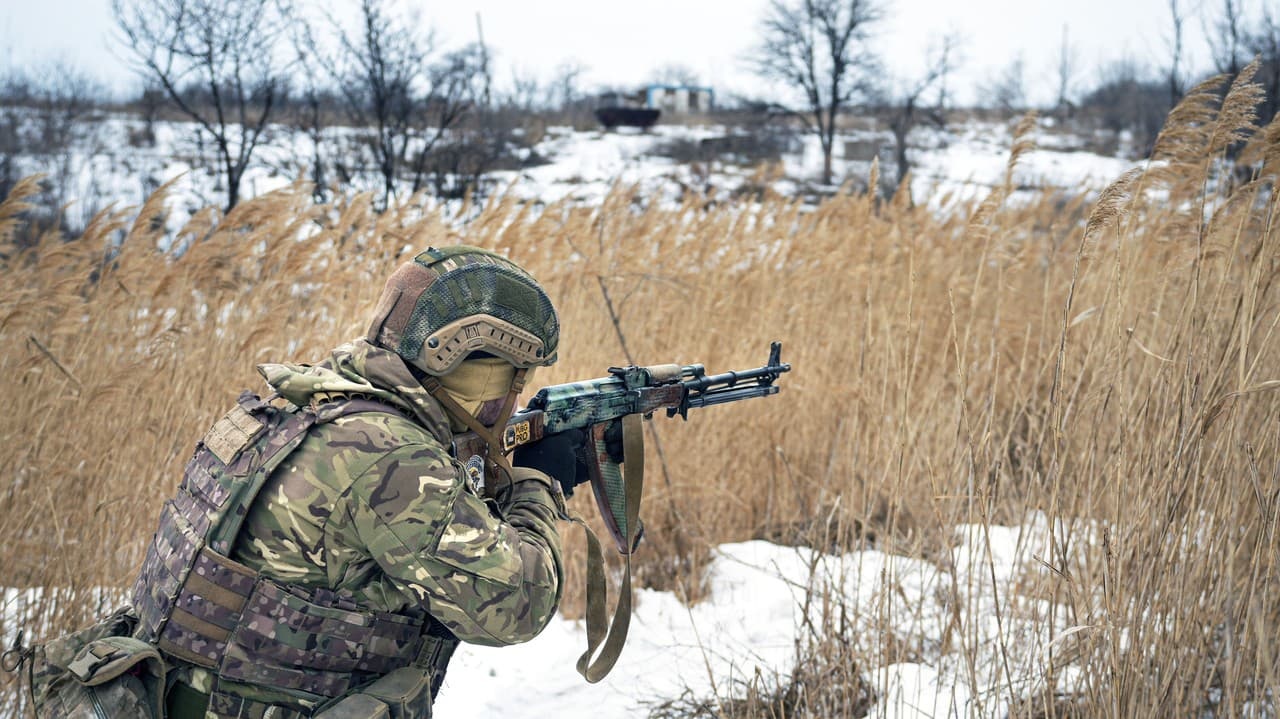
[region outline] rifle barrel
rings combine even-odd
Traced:
[[[777,379],[780,374],[790,370],[790,365],[785,364],[740,371],[723,373],[718,375],[697,377],[684,381],[685,386],[692,391],[704,391],[719,386],[732,387],[743,381],[757,380],[762,385],[769,385]]]
[[[772,385],[755,385],[747,387],[742,387],[714,390],[705,394],[690,396],[687,401],[687,407],[692,408],[707,407],[755,397],[767,396],[779,393],[779,388]]]

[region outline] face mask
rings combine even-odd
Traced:
[[[490,426],[495,422],[512,384],[517,369],[511,364],[500,358],[478,358],[464,361],[452,371],[438,378],[441,385],[457,403],[486,426]],[[467,426],[455,418],[450,417],[451,430],[456,431],[465,431]],[[532,375],[532,369],[526,373],[526,382]]]

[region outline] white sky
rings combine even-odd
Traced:
[[[583,90],[603,85],[625,86],[649,80],[657,68],[674,64],[689,67],[724,98],[735,93],[760,95],[766,92],[744,66],[768,0],[454,0],[447,2],[407,0],[449,45],[460,45],[476,38],[476,13],[481,14],[486,39],[496,54],[497,80],[505,83],[517,66],[523,74],[550,80],[559,64],[572,61],[584,66]],[[894,77],[909,77],[921,70],[930,41],[954,30],[963,38],[963,62],[952,84],[960,101],[972,100],[972,90],[1007,67],[1014,57],[1023,57],[1027,90],[1033,101],[1049,101],[1054,93],[1056,63],[1065,25],[1077,52],[1082,78],[1090,77],[1097,66],[1126,55],[1155,65],[1167,58],[1168,1],[1160,0],[886,0],[888,14],[877,40]],[[135,80],[122,60],[126,51],[114,43],[109,0],[0,0],[0,64],[32,66],[57,57],[82,67],[119,89],[131,88]],[[1189,61],[1201,71],[1211,64],[1198,14],[1188,25]],[[1245,0],[1246,9],[1256,11],[1265,0]],[[1206,9],[1218,7],[1218,0],[1198,0]],[[298,0],[316,7],[321,0]]]

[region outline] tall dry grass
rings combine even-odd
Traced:
[[[96,588],[126,586],[194,441],[244,387],[257,387],[257,362],[318,359],[331,345],[361,334],[384,277],[418,247],[464,242],[506,251],[542,280],[563,314],[563,361],[538,377],[549,384],[594,376],[619,363],[702,362],[714,371],[758,365],[775,338],[794,367],[777,397],[653,421],[641,580],[698,602],[709,546],[750,537],[848,547],[871,541],[884,550],[946,562],[956,524],[1016,523],[1035,510],[1054,520],[1090,519],[1103,528],[1101,539],[1055,531],[1043,572],[1016,590],[1065,608],[1080,679],[1066,698],[1054,685],[1018,705],[1019,716],[1183,716],[1206,711],[1237,717],[1278,688],[1280,460],[1276,183],[1280,167],[1280,126],[1252,128],[1253,85],[1237,82],[1224,99],[1202,86],[1173,113],[1148,168],[1125,174],[1096,199],[1051,194],[1013,202],[1008,185],[959,215],[941,217],[919,205],[846,193],[811,209],[784,198],[722,203],[695,198],[673,209],[619,187],[596,208],[556,205],[538,210],[504,199],[448,217],[416,200],[378,215],[365,195],[317,207],[303,186],[246,201],[226,217],[201,212],[180,232],[181,258],[154,250],[163,222],[163,189],[138,211],[106,211],[77,239],[50,235],[31,250],[3,252],[0,299],[0,375],[8,383],[0,423],[0,585],[47,588],[41,602],[17,596],[8,613],[41,635],[81,623],[111,600]],[[1241,140],[1257,171],[1239,182],[1223,163],[1224,152]],[[0,208],[0,240],[21,221],[22,185]],[[580,549],[571,537],[570,613],[580,607]],[[962,652],[978,638],[958,620],[943,640]],[[850,666],[868,659],[825,648],[817,652]],[[1012,150],[1011,166],[1028,147],[1028,124]],[[744,712],[769,715],[767,700]]]

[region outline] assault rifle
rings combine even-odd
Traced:
[[[627,554],[633,546],[632,531],[622,506],[625,490],[619,464],[611,459],[606,449],[605,434],[614,422],[631,416],[647,419],[661,409],[670,417],[678,415],[686,420],[689,410],[778,393],[777,379],[792,367],[780,362],[781,342],[773,342],[766,365],[753,369],[708,376],[702,364],[611,367],[607,377],[544,387],[531,399],[526,408],[512,415],[501,435],[504,453],[548,435],[578,428],[587,432],[585,463],[601,513],[620,551]],[[465,462],[467,457],[484,456],[483,439],[471,431],[454,437],[454,455]],[[627,462],[642,461],[642,457],[624,450]]]
[[[640,422],[660,410],[687,420],[688,410],[776,394],[780,390],[774,383],[792,367],[780,361],[781,343],[773,341],[765,367],[708,376],[702,364],[610,367],[608,377],[544,387],[531,399],[526,408],[511,416],[500,436],[504,453],[552,434],[576,428],[587,433],[582,456],[602,518],[626,564],[626,572],[612,622],[606,627],[604,564],[598,541],[589,528],[587,568],[587,651],[578,659],[577,670],[591,683],[603,678],[617,661],[626,637],[631,612],[630,559],[640,539],[639,509],[643,486],[643,437]],[[485,443],[474,431],[454,436],[454,456],[463,462],[473,482],[478,481],[484,491],[492,491],[492,487],[483,487]],[[621,426],[623,453],[621,464],[611,457],[606,436],[616,424]]]

